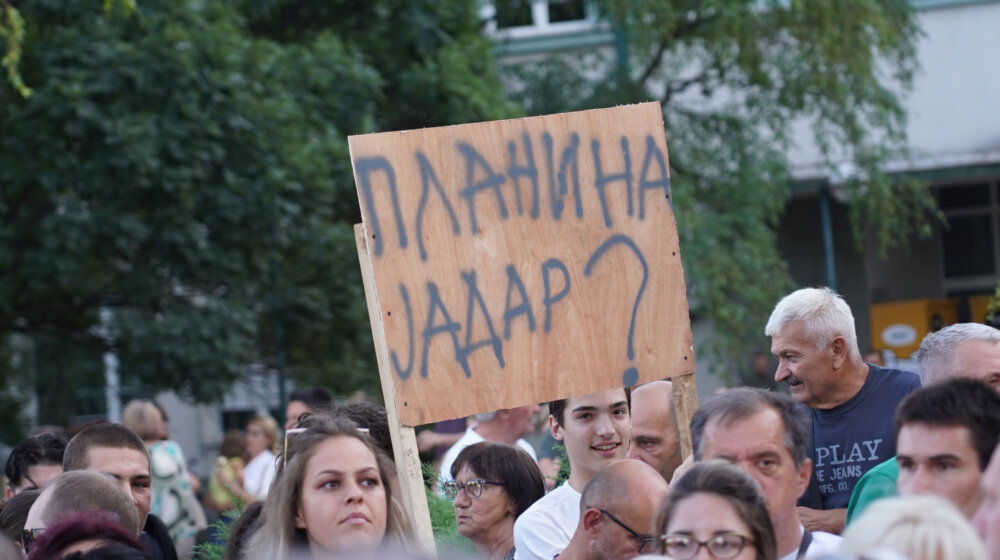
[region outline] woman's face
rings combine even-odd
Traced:
[[[746,537],[747,542],[738,555],[731,557],[736,560],[755,560],[756,551],[750,530],[730,503],[718,495],[707,493],[695,493],[681,501],[676,507],[665,531],[666,535],[683,535],[704,542],[718,536],[733,533]],[[699,546],[696,556],[690,557],[699,560],[712,560],[716,558],[706,546]],[[667,554],[671,555],[668,548]]]
[[[250,424],[247,428],[246,436],[245,440],[247,453],[250,458],[255,457],[272,446],[272,442],[268,438],[266,434],[262,428],[256,424]]]
[[[514,508],[503,486],[492,484],[483,485],[482,494],[477,498],[470,498],[465,490],[459,491],[454,501],[455,514],[458,533],[474,542],[485,544],[513,534]],[[457,482],[464,484],[470,480],[483,478],[470,469],[468,465],[463,465],[455,478]]]
[[[301,498],[295,519],[295,526],[306,531],[312,553],[363,549],[378,547],[386,531],[387,503],[385,490],[375,455],[363,442],[351,436],[335,436],[320,443],[306,465],[301,488]]]

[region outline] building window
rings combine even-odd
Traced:
[[[1000,228],[1000,185],[995,181],[941,186],[937,191],[938,203],[948,222],[942,230],[942,253],[945,284],[949,290],[964,289],[992,288],[1000,278],[997,265],[1000,260],[997,241]]]
[[[598,11],[596,5],[587,0],[492,0],[484,3],[482,11],[488,33],[510,38],[525,37],[541,34],[573,32],[585,27],[593,27],[598,21]]]

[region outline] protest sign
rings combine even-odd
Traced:
[[[644,104],[538,117],[350,137],[349,142],[364,223],[365,247],[374,279],[373,332],[385,336],[386,366],[393,385],[400,422],[410,426],[693,373],[694,361],[683,272],[670,196],[668,156],[659,104]]]

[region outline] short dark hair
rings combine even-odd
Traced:
[[[316,386],[311,388],[292,391],[289,395],[288,399],[288,403],[296,401],[304,403],[309,410],[316,408],[332,406],[334,399],[330,391],[320,386]]]
[[[143,440],[136,434],[127,428],[119,424],[105,422],[87,427],[71,439],[66,447],[63,459],[63,471],[86,470],[89,466],[89,450],[94,447],[123,448],[133,449],[141,452],[148,457]]]
[[[20,486],[23,480],[28,477],[28,468],[38,465],[62,465],[64,453],[67,443],[64,436],[50,433],[44,433],[37,436],[27,438],[14,447],[9,456],[5,466],[5,475],[10,485]]]
[[[693,451],[696,460],[701,460],[704,447],[703,433],[708,422],[716,418],[727,426],[744,420],[768,408],[777,412],[783,424],[784,442],[798,469],[811,454],[810,444],[811,430],[811,415],[791,396],[757,388],[745,387],[738,387],[709,398],[699,406],[691,420],[691,428]]]
[[[525,451],[514,445],[487,441],[471,445],[463,449],[456,458],[451,467],[451,475],[454,479],[465,465],[477,475],[485,479],[503,483],[507,496],[515,508],[515,517],[519,516],[545,494],[545,485],[539,468],[535,462]]]
[[[895,421],[897,436],[903,425],[919,423],[935,426],[962,426],[969,430],[973,446],[978,454],[981,470],[985,470],[1000,437],[1000,397],[994,389],[980,380],[964,378],[954,378],[929,385],[913,392],[901,402],[895,416]]]
[[[777,557],[776,540],[772,524],[763,495],[754,479],[741,468],[721,460],[711,460],[695,464],[679,481],[672,485],[666,504],[658,516],[655,526],[657,535],[664,535],[679,503],[695,494],[707,493],[720,497],[730,504],[749,529],[756,552],[756,560],[773,560]],[[660,552],[664,553],[663,540],[659,541]]]
[[[560,426],[564,426],[564,417],[567,404],[569,398],[555,400],[547,403],[549,412],[550,415],[554,417]],[[626,400],[630,413],[631,411],[631,388],[627,386],[622,388],[625,392]]]

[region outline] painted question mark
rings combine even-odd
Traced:
[[[634,301],[628,334],[627,353],[627,359],[631,362],[635,358],[634,343],[634,333],[637,311],[648,281],[649,271],[645,258],[635,242],[625,235],[617,234],[606,240],[592,255],[585,266],[584,275],[589,278],[596,263],[609,249],[618,244],[623,244],[632,250],[636,255],[643,269],[643,278],[639,289]],[[639,373],[636,367],[630,366],[624,372],[622,378],[624,386],[634,386],[638,381]]]

